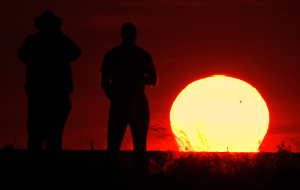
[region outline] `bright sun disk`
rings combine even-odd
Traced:
[[[198,80],[191,83],[178,95],[172,106],[170,114],[170,119],[173,132],[180,147],[180,151],[200,151],[223,152],[227,151],[234,152],[257,152],[260,145],[268,129],[269,121],[269,114],[267,106],[264,100],[256,89],[249,84],[239,79],[234,78],[221,75],[216,75]]]

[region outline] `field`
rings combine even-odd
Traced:
[[[181,189],[267,189],[300,189],[300,154],[291,152],[282,145],[278,147],[278,153],[231,153],[227,152],[221,153],[188,153],[172,152],[148,151],[149,160],[150,178],[147,186],[150,189],[170,189],[174,190]],[[28,160],[27,150],[19,150],[9,149],[0,151],[1,164],[0,165],[1,178],[0,189],[94,189],[133,189],[137,187],[135,180],[133,168],[133,151],[120,151],[119,160],[120,165],[117,172],[113,176],[104,170],[104,163],[105,151],[97,150],[92,150],[72,151],[64,150],[62,154],[62,160],[58,162],[47,162],[46,155],[37,161]]]

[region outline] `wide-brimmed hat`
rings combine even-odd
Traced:
[[[41,16],[34,19],[35,26],[36,28],[41,30],[46,29],[50,29],[55,30],[60,28],[62,23],[62,21],[61,17],[55,17],[51,10],[45,10],[47,11],[43,12]]]

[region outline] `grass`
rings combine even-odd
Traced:
[[[230,189],[299,189],[300,169],[300,154],[291,152],[283,143],[277,147],[277,153],[235,153],[225,152],[221,153],[211,152],[193,153],[195,152],[172,152],[148,151],[149,162],[150,179],[153,189]],[[62,186],[67,189],[73,188],[94,189],[109,189],[107,182],[107,174],[103,168],[104,164],[105,151],[94,150],[78,151],[63,151],[62,156],[62,161],[55,163],[47,162],[46,157],[37,162],[31,162],[28,158],[26,150],[11,150],[7,149],[0,151],[0,170],[3,182],[1,186],[7,185],[9,189],[16,189],[28,187],[32,189],[55,189]],[[119,157],[120,166],[115,181],[116,189],[131,188],[134,186],[133,155],[133,151],[121,151]]]
[[[252,153],[210,152],[193,152],[186,135],[182,132],[182,136],[178,140],[188,147],[184,149],[188,152],[154,151],[148,151],[150,177],[149,179],[150,189],[160,190],[205,189],[264,189],[300,189],[300,153],[295,153],[291,152],[291,147],[286,147],[284,142],[277,146],[277,153],[271,153],[266,152]],[[135,186],[133,151],[121,151],[119,155],[119,164],[118,171],[113,176],[114,181],[110,184],[109,173],[104,168],[105,151],[95,150],[94,147],[95,143],[89,139],[92,150],[70,151],[65,149],[62,153],[62,159],[58,163],[48,159],[47,155],[42,155],[41,159],[32,160],[28,156],[26,150],[15,150],[13,145],[8,145],[2,150],[0,150],[0,171],[2,175],[0,186],[1,189],[62,189],[112,189],[112,185],[116,189],[133,189]],[[199,137],[204,146],[207,144],[200,135]],[[300,145],[299,141],[293,141],[294,145]]]

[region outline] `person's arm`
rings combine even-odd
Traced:
[[[32,43],[33,37],[34,36],[28,36],[23,43],[19,49],[17,53],[21,61],[27,63],[31,61],[35,58],[35,53],[34,48]]]
[[[81,49],[74,43],[73,42],[72,49],[72,53],[70,57],[71,62],[76,61],[79,57],[81,53]]]
[[[107,54],[106,54],[103,60],[103,62],[101,72],[102,73],[101,80],[101,85],[103,89],[105,94],[109,100],[112,100],[112,96],[111,85],[110,81],[111,79],[111,73],[109,68],[110,66],[110,62],[108,57]]]
[[[146,63],[145,79],[144,81],[145,85],[151,85],[156,86],[158,81],[157,78],[158,78],[157,75],[152,59],[150,55],[151,54],[146,55],[148,56]]]
[[[63,49],[64,52],[66,57],[67,57],[68,61],[72,62],[76,61],[79,57],[81,53],[81,49],[71,40],[64,34],[60,31],[59,31],[57,35],[60,35],[64,40],[65,44],[64,45],[65,47]]]

